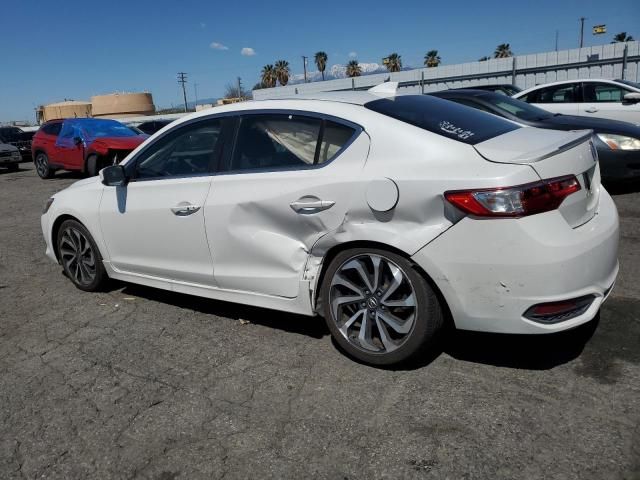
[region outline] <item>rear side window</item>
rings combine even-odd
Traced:
[[[366,103],[365,107],[369,109],[442,136],[468,144],[473,145],[520,128],[518,125],[501,118],[476,109],[431,96],[406,95],[385,99],[376,100]]]
[[[44,125],[42,128],[42,132],[46,133],[44,134],[58,136],[61,130],[62,124],[61,122],[55,122],[57,123],[52,123]]]
[[[327,120],[291,114],[258,114],[242,116],[230,170],[235,172],[261,170],[280,170],[306,168],[325,163],[335,157],[354,135],[356,129]]]
[[[538,90],[537,95],[536,103],[574,103],[578,102],[577,93],[576,94],[577,87],[573,84],[563,85],[559,85],[545,88]]]

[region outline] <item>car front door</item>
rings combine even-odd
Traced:
[[[222,147],[222,135],[223,121],[219,119],[203,119],[175,128],[149,145],[126,164],[125,170],[131,178],[126,187],[105,187],[100,207],[100,223],[112,266],[119,271],[161,279],[209,286],[214,285],[213,266],[205,229],[204,206],[210,187],[213,171]]]
[[[54,154],[55,163],[60,164],[65,168],[77,170],[84,168],[84,142],[82,139],[82,133],[78,127],[72,122],[65,121],[55,143],[55,156]]]
[[[354,190],[353,185],[360,175],[368,154],[369,137],[359,126],[334,119],[324,119],[308,114],[274,112],[270,113],[245,115],[240,118],[233,153],[226,156],[223,167],[226,171],[214,177],[205,209],[206,228],[214,259],[216,283],[222,288],[290,298],[297,298],[308,255],[315,242],[327,232],[337,229],[344,220]]]
[[[580,115],[597,117],[636,123],[640,123],[640,103],[624,102],[624,96],[632,91],[612,83],[600,82],[583,82],[583,94],[584,102],[580,104]]]

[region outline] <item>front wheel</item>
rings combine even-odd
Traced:
[[[57,235],[57,244],[59,257],[66,275],[74,284],[78,288],[85,291],[98,291],[103,287],[108,278],[102,262],[102,257],[90,233],[82,224],[74,220],[67,220],[61,225]]]
[[[7,169],[10,171],[14,172],[19,170],[19,164],[17,163],[14,163],[7,165]]]
[[[341,252],[331,262],[324,277],[320,298],[325,319],[334,339],[348,354],[364,362],[375,365],[394,365],[413,359],[425,351],[444,324],[443,313],[437,297],[428,282],[416,270],[411,262],[399,255],[379,249],[358,248]]]
[[[53,177],[55,171],[51,167],[48,160],[48,156],[43,152],[39,152],[36,156],[34,161],[36,169],[37,174],[43,179],[48,179]]]

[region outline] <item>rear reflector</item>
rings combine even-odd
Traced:
[[[569,175],[527,184],[510,187],[503,187],[488,189],[478,189],[447,191],[444,195],[447,200],[461,210],[471,215],[482,217],[521,217],[549,211],[557,209],[565,198],[571,194],[582,189],[575,175]]]
[[[524,313],[524,317],[537,322],[549,324],[568,320],[583,314],[589,307],[592,303],[595,297],[591,295],[563,301],[538,304],[531,307]]]

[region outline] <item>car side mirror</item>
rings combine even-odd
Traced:
[[[639,103],[640,101],[640,93],[635,92],[632,92],[625,94],[623,98],[624,103],[628,103],[632,104]]]
[[[114,166],[109,166],[101,170],[99,173],[102,183],[107,186],[126,186],[128,182],[125,172],[124,167],[120,165],[112,165]]]
[[[76,146],[80,146],[83,142],[82,138],[78,136],[77,136],[73,138],[73,141]]]

